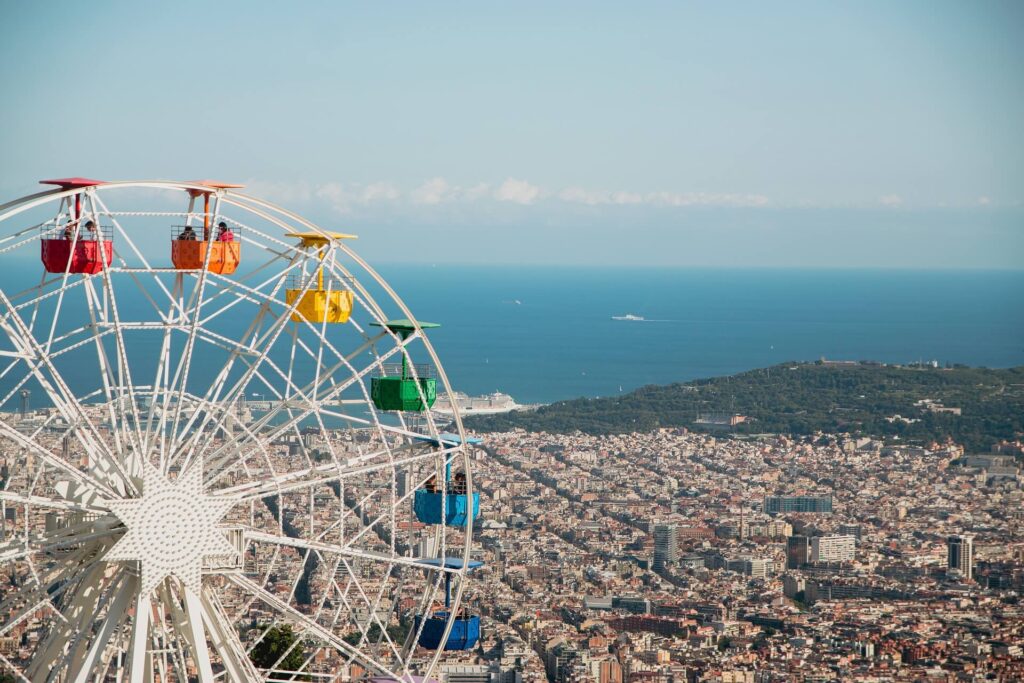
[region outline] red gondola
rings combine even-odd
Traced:
[[[91,221],[82,221],[81,192],[75,195],[73,204],[69,198],[70,219],[67,223],[47,226],[41,236],[41,259],[47,272],[54,273],[97,274],[112,263],[112,241],[109,227],[96,225]],[[56,185],[63,190],[91,187],[101,185],[103,181],[75,177],[60,179],[42,180],[39,184]]]

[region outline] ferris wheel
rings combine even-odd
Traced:
[[[481,564],[471,558],[473,520],[479,516],[479,495],[473,488],[474,439],[466,438],[456,406],[444,417],[432,410],[437,391],[452,392],[426,331],[438,325],[417,320],[395,292],[349,245],[355,236],[325,230],[282,208],[242,193],[241,186],[209,181],[100,181],[70,178],[43,182],[56,187],[0,206],[0,619],[0,670],[29,681],[351,681],[371,678],[404,681],[431,676],[445,650],[472,649],[480,636],[480,618],[461,606],[470,571]]]

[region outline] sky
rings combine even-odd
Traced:
[[[1024,268],[1024,20],[1024,3],[1010,1],[558,3],[127,2],[33,3],[0,0],[0,202],[35,191],[40,178],[81,175],[103,179],[210,178],[245,183],[248,191],[307,216],[325,227],[360,234],[359,252],[387,261],[744,267]]]

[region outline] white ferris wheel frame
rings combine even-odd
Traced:
[[[118,376],[126,384],[116,387],[107,386],[107,376],[114,374],[111,368],[103,375],[105,384],[103,389],[111,415],[129,405],[133,411],[132,428],[125,427],[125,420],[112,419],[110,430],[116,441],[116,454],[104,441],[96,427],[85,414],[80,402],[88,396],[77,396],[68,386],[54,386],[54,380],[60,382],[60,374],[53,367],[50,355],[55,341],[79,346],[94,340],[66,340],[57,333],[55,316],[45,344],[39,342],[18,311],[28,304],[15,304],[5,291],[0,290],[0,328],[17,348],[12,352],[0,351],[0,362],[10,368],[20,361],[34,366],[27,376],[42,380],[41,368],[49,367],[48,380],[40,381],[57,410],[73,427],[74,436],[104,471],[82,471],[35,442],[35,438],[45,425],[27,436],[0,419],[0,440],[5,439],[39,457],[44,464],[67,478],[78,492],[63,499],[30,494],[22,495],[0,488],[0,505],[20,505],[26,509],[24,536],[20,545],[0,541],[0,566],[43,552],[59,548],[69,548],[68,567],[53,573],[58,579],[46,582],[51,585],[63,580],[60,591],[87,580],[77,575],[72,562],[84,563],[74,549],[87,542],[106,542],[124,528],[98,529],[87,524],[65,528],[47,540],[46,545],[30,545],[27,510],[32,507],[86,515],[94,515],[110,511],[96,501],[102,498],[132,498],[141,494],[137,483],[139,462],[127,462],[126,455],[136,454],[135,461],[153,452],[155,446],[147,441],[151,437],[160,439],[160,469],[165,475],[175,465],[184,473],[198,459],[202,461],[208,486],[229,470],[231,463],[242,464],[264,445],[259,440],[269,441],[274,437],[260,434],[259,429],[270,423],[269,417],[279,415],[286,402],[282,400],[253,428],[243,430],[250,451],[234,460],[227,443],[211,453],[199,443],[203,428],[220,407],[217,393],[211,401],[209,390],[204,398],[189,394],[185,385],[190,357],[184,363],[185,368],[175,407],[172,437],[178,436],[191,442],[186,453],[166,453],[163,442],[168,410],[162,411],[158,424],[159,438],[154,430],[142,436],[140,417],[134,394],[136,387],[146,387],[132,383],[125,354],[124,329],[118,318],[115,300],[111,292],[108,311],[104,298],[105,313],[113,316],[109,327],[119,355],[117,362],[125,374]],[[47,652],[37,653],[39,666],[53,666],[58,663],[67,664],[68,657],[85,656],[81,665],[70,664],[67,668],[76,672],[75,683],[94,679],[96,675],[104,676],[111,670],[112,662],[103,659],[115,630],[127,627],[127,616],[116,622],[112,617],[101,623],[90,621],[89,610],[106,610],[108,614],[128,614],[133,608],[136,615],[145,614],[145,618],[132,618],[128,651],[118,651],[117,673],[132,683],[154,680],[153,654],[147,648],[157,641],[156,626],[152,622],[152,601],[162,601],[167,608],[167,617],[181,633],[165,634],[161,642],[187,643],[192,651],[175,653],[174,670],[181,676],[186,656],[190,657],[203,681],[214,679],[207,640],[211,642],[229,680],[274,680],[272,671],[266,678],[260,675],[239,647],[241,643],[215,593],[204,589],[198,594],[190,589],[163,584],[153,595],[143,595],[138,589],[140,580],[128,572],[121,572],[104,596],[97,595],[92,598],[76,597],[66,611],[78,619],[77,624],[100,629],[93,640],[65,652],[51,643]],[[101,197],[116,190],[145,189],[207,195],[214,200],[213,217],[222,216],[222,207],[231,207],[254,216],[288,233],[300,230],[315,233],[330,239],[331,233],[298,215],[264,200],[226,188],[215,188],[199,183],[154,180],[105,182],[94,186],[55,189],[37,193],[0,205],[0,229],[20,214],[53,203],[63,206],[63,202],[77,196],[85,198],[92,208],[92,215],[109,217],[114,224],[116,240],[128,247],[132,256],[142,261],[142,266],[127,266],[123,260],[123,251],[115,251],[114,259],[122,258],[121,266],[104,263],[100,274],[72,279],[69,273],[64,273],[62,282],[48,296],[56,296],[59,303],[69,290],[81,286],[99,304],[100,295],[93,288],[97,281],[105,288],[111,287],[111,273],[123,273],[132,278],[151,272],[175,308],[179,308],[183,323],[191,306],[174,305],[175,292],[167,291],[155,271],[166,274],[167,269],[152,266],[117,219],[118,215],[147,212],[111,212]],[[402,419],[398,427],[382,424],[376,410],[371,410],[372,420],[364,420],[365,426],[375,428],[377,433],[405,438],[410,442],[402,448],[392,448],[384,437],[383,451],[363,455],[349,468],[338,470],[338,459],[331,446],[332,463],[286,472],[258,484],[252,481],[215,490],[216,496],[231,498],[236,506],[277,494],[279,503],[285,494],[309,488],[312,506],[312,486],[337,481],[340,477],[391,469],[392,478],[396,477],[399,466],[420,461],[439,461],[448,466],[459,458],[465,475],[467,498],[472,501],[474,492],[468,445],[460,414],[452,400],[452,418],[456,437],[443,441],[433,419],[428,419],[428,434],[413,432]],[[368,643],[370,626],[380,627],[381,637],[376,644],[378,651],[384,640],[405,668],[394,669],[343,640],[331,630],[297,610],[289,602],[267,591],[264,586],[243,575],[223,574],[227,581],[251,596],[250,604],[258,600],[281,616],[272,624],[285,623],[294,625],[302,636],[309,636],[348,655],[348,662],[364,665],[369,674],[380,674],[401,680],[410,674],[414,644],[418,633],[412,633],[403,648],[408,651],[403,659],[377,615],[377,609],[384,593],[382,588],[370,611],[375,623],[367,622],[359,644]],[[377,341],[390,336],[396,346],[385,354],[375,354],[375,361],[335,388],[320,398],[317,385],[312,387],[313,398],[309,403],[317,413],[318,424],[324,425],[318,413],[331,414],[321,406],[356,382],[362,385],[369,372],[392,356],[408,358],[407,345],[414,340],[421,344],[433,365],[444,391],[453,396],[447,376],[433,347],[423,333],[410,309],[392,288],[371,266],[340,240],[331,240],[330,248],[343,254],[376,284],[407,319],[415,323],[416,331],[407,338],[400,339],[385,326],[372,339],[367,331],[362,333],[367,342],[353,352],[337,354],[343,360],[328,371],[358,372],[350,361]],[[348,546],[340,546],[319,540],[290,537],[248,529],[245,533],[246,545],[254,541],[278,546],[274,556],[285,546],[306,552],[305,558],[315,555],[320,563],[327,564],[327,557],[335,558],[332,577],[343,563],[350,575],[344,593],[335,578],[331,581],[344,600],[354,583],[369,607],[370,601],[348,563],[364,561],[388,563],[386,577],[390,577],[394,568],[407,567],[406,572],[425,571],[424,565],[409,557],[396,555],[393,543],[391,555],[387,556],[351,547],[358,538],[371,530],[382,517],[383,513],[365,526],[355,539],[349,539]],[[461,566],[454,568],[443,563],[432,570],[433,590],[428,586],[420,602],[421,612],[425,616],[443,576],[457,577],[450,613],[455,614],[463,598],[472,545],[472,523],[462,529]],[[18,248],[34,246],[39,238],[36,225],[7,235],[0,232],[0,255]],[[196,277],[198,294],[187,353],[191,354],[196,338],[203,298],[202,289],[208,278],[229,279],[210,272],[204,267]],[[242,398],[248,382],[257,369],[267,363],[272,344],[268,343],[249,362],[245,380],[237,380],[242,395],[233,390],[229,410]],[[365,287],[353,277],[351,281],[360,301],[378,324],[389,319]],[[42,590],[40,599],[16,618],[8,619],[5,627],[0,615],[0,637],[46,603],[53,609],[53,601],[57,596]],[[439,647],[427,662],[417,662],[417,672],[429,677],[436,668],[455,621],[449,618]],[[179,432],[183,400],[186,396],[204,410],[197,409]],[[240,296],[254,300],[267,296],[256,288],[232,281]],[[394,505],[410,506],[412,493],[423,481],[412,484],[404,495],[394,500]],[[282,255],[296,249],[281,236],[262,236],[277,243]],[[310,414],[306,412],[297,419],[291,418],[270,434],[285,433]],[[280,334],[298,303],[297,301],[278,318]],[[418,452],[416,440],[422,442],[424,435],[435,444],[436,449]],[[1,653],[0,662],[14,669],[21,680],[30,680]],[[169,378],[172,365],[164,367],[165,357],[160,358],[157,379],[163,371]],[[441,537],[441,552],[447,557],[444,526],[434,534]],[[105,562],[95,559],[86,571],[97,573]],[[395,510],[391,507],[391,534],[395,534]],[[207,338],[206,342],[226,344],[229,340]],[[360,510],[373,492],[357,502]],[[39,576],[35,576],[38,594],[43,585]],[[2,399],[9,402],[18,386]],[[121,488],[111,486],[110,481],[122,481]],[[155,384],[151,388],[155,405],[157,388]],[[194,421],[201,412],[203,421],[197,426]],[[167,215],[185,215],[185,212],[166,212]],[[57,613],[66,623],[71,624],[64,615]],[[317,384],[322,369],[317,367]],[[153,321],[154,328],[165,323]],[[98,604],[101,598],[110,604]],[[198,216],[190,209],[188,216]],[[100,389],[91,393],[94,399]],[[166,669],[160,679],[166,680]],[[96,327],[95,338],[101,335]],[[351,273],[341,267],[349,278]],[[114,591],[114,582],[120,589]],[[317,615],[323,607],[322,600]]]

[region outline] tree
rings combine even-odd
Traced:
[[[289,624],[280,626],[273,626],[255,648],[250,652],[250,659],[259,668],[268,669],[272,667],[280,671],[298,671],[305,661],[305,654],[301,642],[293,648],[292,646],[298,639]],[[279,675],[274,677],[289,680],[309,680],[308,676],[301,675],[283,676]],[[277,663],[285,652],[289,652],[281,662]]]

